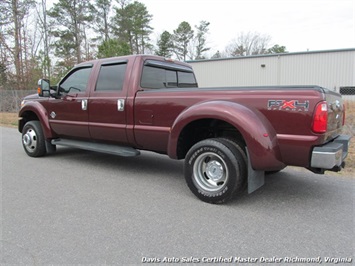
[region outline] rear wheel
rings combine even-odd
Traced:
[[[22,143],[25,151],[29,156],[34,157],[39,157],[45,155],[46,153],[45,139],[40,122],[38,121],[30,121],[25,124],[25,125],[22,131]]]
[[[240,180],[241,184],[238,186],[237,193],[242,191],[246,189],[248,182],[248,159],[246,153],[246,148],[241,141],[236,140],[234,139],[224,138],[219,140],[229,146],[233,152],[236,157],[239,158],[239,161],[241,165],[240,169],[241,173],[242,174],[240,175],[244,177]]]
[[[224,139],[208,139],[199,142],[192,147],[186,155],[184,169],[186,182],[192,192],[201,200],[210,203],[222,203],[232,198],[235,194],[235,192],[242,189],[244,181],[247,176],[246,162],[241,149],[240,150],[235,147],[236,144]]]

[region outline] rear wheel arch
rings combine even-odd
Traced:
[[[280,169],[284,166],[278,144],[276,132],[270,123],[264,115],[256,109],[252,109],[240,104],[226,101],[213,101],[211,102],[205,102],[189,108],[179,115],[171,129],[168,146],[168,155],[172,158],[179,159],[183,159],[187,152],[188,148],[192,147],[196,142],[204,139],[216,137],[224,137],[238,139],[244,142],[248,149],[251,164],[254,170]],[[193,132],[194,126],[196,127],[202,121],[206,121],[213,123],[221,123],[218,125],[228,125],[226,131],[222,130],[223,134],[212,135],[207,137],[195,138],[190,139],[185,137],[190,135],[185,132]],[[232,136],[224,135],[225,132],[233,132]]]
[[[241,143],[245,146],[245,141],[241,133],[234,126],[223,120],[217,119],[198,119],[200,120],[195,120],[187,124],[181,131],[178,138],[177,143],[177,149],[176,153],[178,159],[183,159],[186,155],[189,150],[193,145],[202,140],[212,138],[223,138],[236,140]]]

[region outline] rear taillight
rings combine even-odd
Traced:
[[[345,116],[346,112],[345,110],[346,110],[345,106],[346,107],[344,102],[343,107],[343,119],[342,123],[343,127],[345,124],[345,120],[346,114]]]
[[[314,112],[313,117],[312,131],[316,133],[324,133],[327,131],[328,113],[327,103],[324,101],[319,103],[318,103],[316,107]]]

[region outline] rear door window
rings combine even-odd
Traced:
[[[121,91],[123,87],[124,80],[126,69],[127,64],[112,64],[108,65],[103,65],[101,66],[96,86],[96,91]]]

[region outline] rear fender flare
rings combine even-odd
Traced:
[[[224,121],[235,127],[242,135],[247,146],[250,158],[251,166],[256,170],[265,170],[283,167],[280,152],[278,145],[276,133],[270,123],[261,112],[255,109],[251,109],[243,105],[237,103],[220,100],[218,101],[210,101],[197,104],[192,106],[181,113],[175,121],[171,129],[168,146],[168,155],[172,158],[177,158],[177,148],[179,136],[183,129],[191,122],[201,119],[216,119]]]

